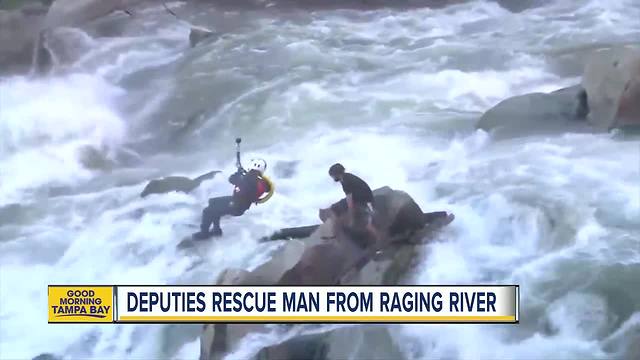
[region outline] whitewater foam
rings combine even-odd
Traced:
[[[125,93],[121,90],[94,76],[82,74],[75,74],[60,78],[51,78],[34,81],[18,78],[14,78],[0,83],[0,109],[0,158],[3,163],[0,179],[3,184],[0,194],[0,204],[19,201],[21,191],[52,183],[70,184],[74,181],[88,178],[92,175],[79,162],[79,151],[85,146],[91,146],[108,154],[124,141],[126,130],[126,124],[114,108],[116,100]]]
[[[46,285],[55,283],[122,284],[212,283],[225,267],[252,269],[266,261],[276,244],[258,244],[257,239],[279,228],[318,223],[317,211],[342,197],[341,188],[326,175],[329,166],[338,161],[376,187],[388,185],[408,192],[425,211],[448,210],[457,218],[434,242],[424,248],[423,260],[411,280],[417,283],[520,283],[523,321],[518,326],[394,325],[394,338],[409,358],[621,358],[631,346],[638,326],[637,297],[631,291],[640,259],[637,219],[640,215],[638,140],[620,142],[607,135],[571,135],[496,142],[486,133],[472,130],[472,122],[486,109],[509,96],[535,91],[549,91],[577,83],[577,78],[557,74],[546,62],[550,50],[570,53],[595,41],[609,43],[637,37],[640,33],[635,1],[558,1],[513,15],[493,2],[474,1],[439,10],[316,12],[274,20],[274,14],[251,14],[222,38],[189,51],[185,23],[167,23],[159,8],[138,13],[120,38],[84,38],[91,50],[56,76],[41,79],[11,78],[0,81],[0,207],[17,201],[25,215],[2,227],[0,243],[0,355],[4,358],[29,358],[47,351],[73,358],[198,358],[198,329],[184,326],[65,326],[43,325],[41,309],[46,308]],[[243,158],[265,157],[277,192],[267,204],[254,207],[243,217],[222,219],[225,236],[197,252],[176,252],[177,243],[198,228],[201,212],[209,197],[230,194],[226,176],[234,171],[233,138],[243,136]],[[108,172],[86,169],[76,152],[88,145],[107,154],[163,132],[162,121],[180,123],[192,112],[196,96],[202,96],[204,119],[187,138],[195,146],[177,155],[161,145],[140,156],[139,174],[129,178],[117,167]],[[224,171],[189,194],[166,194],[139,199],[147,174],[195,176],[216,168]],[[263,347],[309,332],[332,329],[295,327],[288,332],[275,331],[247,338],[228,358],[247,358]],[[53,197],[35,195],[61,183],[84,191]],[[277,161],[297,161],[288,175],[272,173]],[[96,176],[111,180],[117,187],[93,186]],[[216,16],[233,19],[241,16],[231,12]],[[189,17],[188,4],[179,10]],[[229,93],[229,101],[215,102]],[[167,136],[166,147],[176,138]]]

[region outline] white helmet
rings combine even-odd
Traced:
[[[267,167],[267,164],[265,160],[261,159],[252,159],[249,166],[249,170],[255,170],[259,172],[262,174],[264,173]]]

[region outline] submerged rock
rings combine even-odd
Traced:
[[[53,354],[49,353],[43,353],[33,358],[32,360],[61,360],[62,358]]]
[[[421,244],[434,239],[435,233],[454,220],[453,215],[445,212],[425,214],[410,196],[404,192],[385,187],[374,190],[376,208],[374,223],[381,236],[377,243],[365,236],[354,234],[334,225],[331,219],[318,226],[301,228],[300,234],[311,234],[303,240],[289,240],[274,254],[271,260],[254,270],[227,269],[218,277],[217,284],[234,285],[311,285],[362,284],[371,285],[398,284],[412,267],[417,257]],[[350,357],[354,354],[368,358],[390,358],[398,355],[393,346],[384,346],[380,352],[373,351],[373,345],[368,341],[375,338],[377,345],[391,341],[386,326],[338,329],[310,336],[303,336],[272,347],[265,348],[257,355],[257,359],[340,359]],[[201,339],[201,360],[221,359],[249,333],[263,333],[267,331],[264,325],[244,324],[231,325],[216,324],[205,326]],[[345,342],[346,333],[361,338],[363,342],[361,347],[354,350],[353,343]]]
[[[42,214],[42,212],[38,206],[15,203],[12,203],[0,206],[0,227],[7,225],[20,225],[32,222],[36,222]]]
[[[78,160],[86,169],[95,170],[110,170],[115,166],[115,162],[108,156],[107,152],[90,145],[86,145],[81,147],[77,151]]]
[[[274,171],[275,175],[279,178],[285,179],[292,178],[296,174],[298,165],[299,165],[299,161],[278,161],[274,167]]]
[[[201,42],[206,39],[214,35],[214,32],[210,30],[202,28],[198,28],[192,27],[190,30],[189,38],[190,46],[194,47]]]

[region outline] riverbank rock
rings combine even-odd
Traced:
[[[631,125],[640,125],[640,49],[628,47],[620,47],[599,50],[593,53],[588,60],[584,72],[582,84],[586,91],[590,111],[588,117],[589,123],[601,129],[607,130],[617,127]]]
[[[271,260],[254,270],[226,269],[217,280],[217,284],[234,285],[329,285],[346,284],[379,285],[400,283],[413,266],[424,243],[435,238],[436,233],[454,219],[452,214],[442,212],[437,216],[426,216],[412,198],[404,192],[385,187],[374,190],[376,209],[373,221],[381,236],[377,242],[361,234],[345,231],[329,219],[317,227],[303,227],[304,231],[313,230],[308,238],[287,241],[272,256]],[[370,347],[366,346],[354,352],[353,347],[343,341],[346,333],[365,338],[370,333],[381,341],[390,341],[386,326],[375,327],[361,327],[334,329],[309,336],[297,337],[284,343],[263,349],[255,358],[260,359],[286,359],[309,358],[318,360],[347,358],[355,353],[371,359]],[[272,330],[263,325],[249,324],[228,325],[224,324],[205,325],[201,339],[201,360],[221,359],[238,345],[247,334],[265,333]],[[389,346],[378,358],[395,356],[394,348]],[[307,351],[313,352],[312,357]]]
[[[484,113],[475,127],[501,136],[515,136],[550,133],[585,128],[588,109],[586,92],[582,86],[578,85],[547,93],[536,93],[521,95],[506,99]]]

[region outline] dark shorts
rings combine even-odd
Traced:
[[[354,206],[353,219],[353,223],[354,227],[366,226],[371,219],[372,214],[372,210],[367,204],[363,204],[355,203]],[[332,210],[336,216],[341,216],[348,212],[348,205],[346,199],[343,199],[338,202],[333,204],[331,207]]]

